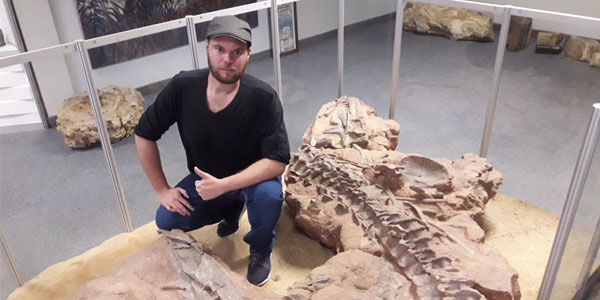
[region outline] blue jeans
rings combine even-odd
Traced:
[[[169,212],[164,206],[160,205],[156,215],[156,223],[159,228],[164,230],[179,229],[186,231],[190,231],[225,220],[232,224],[237,222],[245,204],[246,204],[251,230],[244,236],[243,240],[250,245],[250,254],[269,254],[272,250],[275,233],[274,229],[282,210],[283,198],[281,180],[280,176],[248,187],[226,193],[214,199],[206,201],[199,196],[195,187],[195,180],[202,180],[197,174],[191,173],[179,182],[176,186],[185,189],[189,196],[187,200],[194,209],[189,216],[183,216],[176,212]]]

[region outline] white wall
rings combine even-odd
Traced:
[[[20,0],[13,1],[16,13],[26,45],[28,51],[54,46],[60,44],[52,15],[47,0]],[[37,78],[41,93],[48,112],[49,116],[56,115],[59,106],[62,100],[72,95],[73,91],[69,74],[65,62],[64,57],[60,56],[50,58],[37,60],[32,63],[35,74]]]
[[[182,69],[191,69],[191,56],[188,45],[160,53],[118,64],[99,68],[93,71],[96,87],[101,88],[108,84],[117,84],[132,87],[138,87],[151,83],[169,78]],[[338,28],[338,0],[302,0],[297,3],[298,30],[300,40]],[[75,5],[75,0],[49,0],[47,5],[38,6],[35,11],[46,10],[48,5],[53,16],[57,35],[61,44],[84,38]],[[600,0],[574,0],[570,2],[559,0],[481,0],[481,2],[504,4],[585,15],[595,17],[600,17]],[[345,24],[347,25],[395,12],[396,0],[345,0]],[[253,41],[252,52],[257,53],[269,49],[268,16],[266,10],[260,10],[259,15],[259,26],[253,29]],[[558,25],[534,20],[534,29],[560,31],[571,34],[584,35],[600,38],[600,29],[594,28],[574,28],[564,25]],[[77,57],[73,55],[67,58],[68,72],[67,76],[60,75],[63,80],[71,82],[74,91],[85,91],[86,87]],[[45,99],[47,106],[55,107],[60,103],[59,99]],[[199,43],[201,62],[205,66],[206,62],[204,58],[204,42]],[[47,2],[39,0],[20,0],[14,2]],[[55,110],[49,109],[49,115],[56,114]],[[51,74],[54,78],[59,77],[55,74]]]
[[[9,44],[16,45],[14,37],[12,30],[12,28],[9,23],[8,14],[6,8],[4,4],[4,1],[0,1],[0,28],[2,29],[6,43]]]
[[[584,16],[596,18],[600,18],[600,1],[596,0],[571,0],[567,1],[563,0],[477,0],[477,2],[506,5],[550,11]],[[532,25],[533,29],[556,32],[560,32],[572,35],[576,35],[591,38],[600,39],[600,27],[596,28],[570,25],[566,23],[562,23],[544,20],[538,20],[534,19]],[[495,22],[498,23],[501,19],[501,15],[495,15]]]
[[[121,63],[95,69],[92,72],[97,89],[110,84],[117,84],[134,88],[170,78],[182,70],[188,70],[192,68],[192,62],[189,46],[181,47]],[[76,8],[75,1],[50,0],[50,7],[55,18],[59,38],[61,43],[65,43],[84,38]],[[259,26],[253,29],[253,39],[252,52],[255,53],[269,49],[268,19],[266,9],[258,12]],[[85,91],[86,85],[78,58],[70,56],[67,60],[75,91]],[[201,41],[198,45],[201,67],[206,67],[205,52],[205,43]]]

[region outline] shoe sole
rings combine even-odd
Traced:
[[[258,286],[259,286],[259,287],[263,285],[269,281],[271,274],[272,273],[270,269],[268,276],[267,277],[267,278],[258,284],[255,285]],[[272,257],[272,253],[271,252],[269,260],[270,259],[271,261]]]
[[[268,282],[270,278],[271,274],[271,273],[270,271],[266,279],[260,283],[256,285],[258,286],[262,286]]]

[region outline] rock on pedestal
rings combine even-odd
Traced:
[[[591,57],[590,61],[590,65],[594,67],[600,68],[600,52],[595,52]]]
[[[143,103],[144,99],[139,91],[129,88],[110,85],[98,91],[102,108],[102,113],[107,127],[111,142],[116,142],[132,134],[134,128],[137,124],[144,108]],[[72,148],[83,148],[99,141],[99,135],[89,99],[87,93],[82,93],[64,100],[59,109],[57,117],[57,130],[61,132],[65,137],[65,143]]]
[[[592,39],[587,39],[574,36],[571,36],[565,47],[564,55],[573,59],[586,62],[590,62],[591,58],[594,53],[600,52],[600,42]]]
[[[536,53],[549,54],[559,54],[563,49],[567,36],[561,33],[543,32],[539,32],[537,38],[536,50],[535,51]]]
[[[531,35],[532,29],[532,20],[531,18],[515,16],[511,16],[509,30],[507,40],[507,50],[515,52],[525,48],[528,46]]]
[[[493,41],[494,37],[493,26],[493,15],[488,13],[478,12],[469,10],[419,3],[408,3],[404,9],[403,30],[438,35],[442,35],[454,40]]]

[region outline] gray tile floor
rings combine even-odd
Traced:
[[[61,134],[53,129],[26,133],[0,135],[0,224],[25,280],[29,280],[48,266],[79,254],[124,230],[101,147],[85,150],[71,150],[63,143]],[[519,53],[507,52],[488,158],[493,165],[505,175],[500,192],[526,201],[555,213],[560,214],[594,102],[600,102],[600,70],[562,56],[534,54],[532,45]],[[454,159],[467,152],[478,153],[492,77],[496,47],[496,43],[456,42],[441,37],[404,33],[396,118],[401,127],[400,141],[396,151],[421,153],[427,156]],[[283,95],[286,122],[292,149],[299,147],[303,133],[322,105],[337,98],[337,43],[335,35],[327,35],[322,39],[300,44],[300,52],[282,57]],[[382,118],[388,115],[393,43],[393,17],[346,28],[344,95],[357,97],[375,108]],[[158,202],[137,160],[133,138],[129,137],[113,145],[120,175],[134,228],[152,221]],[[185,159],[176,128],[172,127],[159,142],[162,160],[168,180],[174,184],[186,174]],[[600,166],[598,150],[588,180],[577,221],[592,223],[597,216],[600,190]],[[273,67],[269,57],[259,55],[252,59],[247,72],[272,83]],[[15,286],[4,260],[0,265],[2,277],[0,297],[5,297]],[[147,95],[150,104],[156,95]]]

